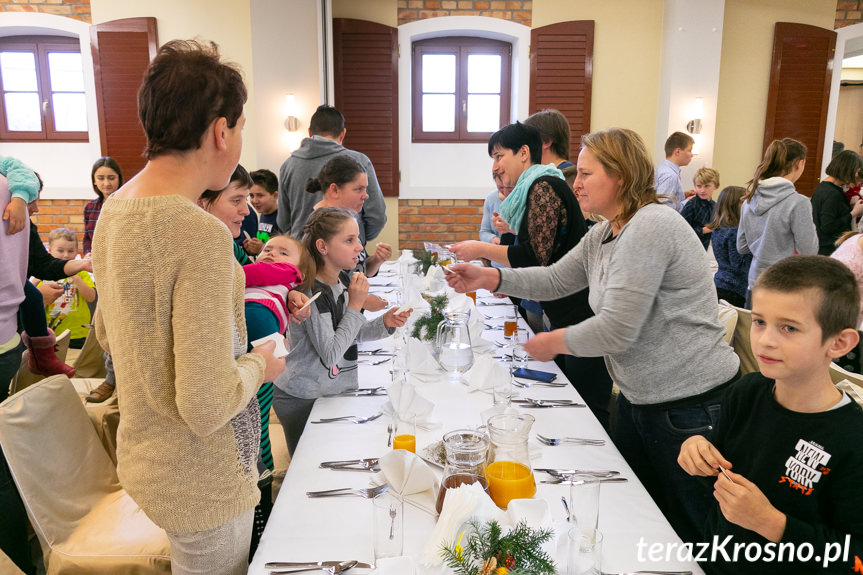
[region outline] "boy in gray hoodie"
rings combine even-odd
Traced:
[[[763,161],[759,165],[744,197],[737,237],[737,249],[742,254],[752,253],[753,258],[748,277],[748,287],[750,291],[761,272],[774,263],[794,254],[818,254],[818,241],[809,199],[797,193],[794,184],[804,171],[807,148],[801,142],[788,138],[780,140],[774,140],[766,150]]]

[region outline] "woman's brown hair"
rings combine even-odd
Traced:
[[[304,233],[303,244],[306,250],[312,257],[316,271],[322,269],[325,263],[322,255],[316,247],[316,241],[320,239],[328,241],[338,234],[344,222],[350,219],[355,219],[353,212],[339,208],[331,207],[322,207],[313,211],[303,228]]]
[[[582,137],[582,147],[589,150],[602,165],[609,176],[621,179],[622,183],[617,193],[617,198],[620,210],[612,220],[613,224],[624,225],[643,206],[650,203],[659,203],[654,185],[654,172],[653,163],[643,139],[634,131],[622,128],[612,128],[602,131],[589,134]]]
[[[720,228],[738,226],[740,218],[740,209],[743,197],[747,190],[741,186],[728,186],[720,192],[712,220],[705,226],[712,230],[716,230]]]
[[[767,178],[784,176],[793,171],[796,163],[801,160],[805,160],[807,153],[807,148],[803,143],[791,138],[785,138],[780,140],[773,140],[766,150],[762,161],[756,169],[753,179],[748,184],[746,193],[744,197],[744,201],[752,199],[760,181]]]

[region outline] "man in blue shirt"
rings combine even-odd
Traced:
[[[681,181],[681,167],[687,166],[691,162],[693,155],[692,151],[695,140],[687,134],[680,132],[673,132],[666,141],[664,148],[666,158],[663,163],[657,166],[655,173],[655,187],[660,201],[680,212],[687,198],[685,195]]]

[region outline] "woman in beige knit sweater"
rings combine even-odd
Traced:
[[[239,70],[221,62],[215,45],[205,46],[195,42],[173,41],[162,47],[147,71],[139,95],[139,115],[147,136],[147,166],[105,203],[95,233],[93,252],[94,271],[101,288],[96,327],[100,343],[113,354],[121,419],[118,434],[118,473],[121,483],[149,517],[167,532],[172,546],[172,573],[245,574],[254,509],[258,499],[256,462],[260,425],[256,392],[262,382],[273,380],[284,368],[284,361],[273,358],[273,343],[247,351],[243,304],[244,275],[233,256],[232,239],[225,225],[195,205],[203,190],[224,188],[239,159],[242,143],[243,113],[246,91]]]

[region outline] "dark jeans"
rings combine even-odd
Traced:
[[[27,535],[28,520],[25,508],[12,478],[7,462],[0,446],[0,549],[22,570],[29,575],[35,573],[35,568],[32,563]],[[8,395],[9,384],[20,366],[21,357],[24,347],[20,342],[17,347],[0,355],[0,400],[4,400]]]
[[[19,306],[20,320],[24,330],[31,337],[39,337],[48,335],[46,313],[41,292],[30,282],[26,281],[24,287],[25,299]]]
[[[304,399],[291,396],[274,385],[273,392],[273,402],[272,406],[283,428],[289,452],[292,458],[316,399]]]
[[[720,412],[721,396],[688,406],[665,409],[648,406],[633,405],[620,393],[617,402],[617,418],[614,439],[615,444],[682,540],[692,542],[701,540],[702,527],[709,511],[715,502],[709,485],[683,471],[677,462],[682,442],[693,435],[706,435],[717,425]]]

